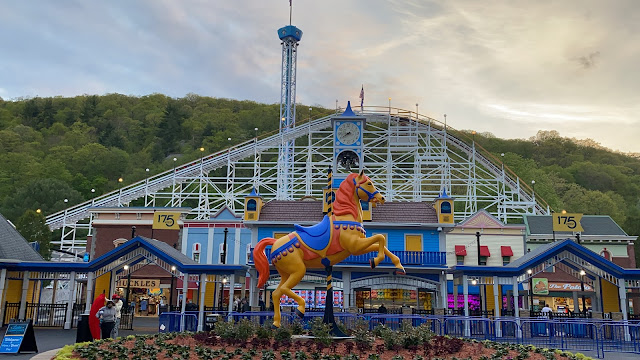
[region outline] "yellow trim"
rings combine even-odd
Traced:
[[[106,297],[110,297],[111,274],[109,271],[96,279],[95,284],[94,298],[95,298],[104,292],[104,293]],[[92,301],[93,303],[93,298]]]
[[[6,295],[5,302],[15,303],[20,302],[21,298],[22,290],[22,280],[7,280],[7,288],[5,289]]]
[[[494,290],[493,285],[488,285],[487,284],[485,294],[486,292],[486,306],[487,310],[494,310],[495,312],[495,303]]]
[[[606,281],[601,281],[601,287],[603,306],[603,312],[607,313],[610,312],[620,312],[619,299],[619,292],[618,287],[609,282],[605,280]]]

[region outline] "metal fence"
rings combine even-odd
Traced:
[[[7,325],[11,320],[16,320],[19,316],[19,312],[20,304],[19,302],[15,303],[13,303],[5,302],[5,310],[3,322],[3,326]]]
[[[400,330],[404,321],[413,326],[427,325],[435,334],[521,344],[578,352],[590,351],[595,353],[597,357],[603,357],[605,352],[617,352],[640,353],[640,321],[619,321],[578,318],[540,318],[486,317],[440,316],[416,314],[411,315],[393,314],[358,314],[342,312],[335,314],[336,321],[348,329],[353,329],[359,321],[365,321],[371,330],[377,326],[382,325],[394,330]],[[162,332],[183,330],[192,331],[197,330],[198,314],[165,313],[160,316],[160,326]],[[217,315],[219,320],[232,319],[236,321],[247,319],[259,325],[263,325],[273,318],[273,312],[236,312],[228,313],[224,312]],[[306,329],[312,320],[323,316],[323,312],[307,312],[301,322]],[[282,313],[282,324],[289,324],[299,318],[294,314]]]
[[[33,303],[26,303],[26,312],[25,319],[33,319],[33,326],[38,327],[64,327],[67,311],[67,304],[55,304]]]

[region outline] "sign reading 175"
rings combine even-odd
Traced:
[[[553,231],[576,232],[583,232],[584,230],[579,222],[584,214],[570,213],[552,213],[553,225]]]
[[[178,221],[180,217],[180,212],[155,212],[154,215],[153,225],[153,229],[179,229]]]

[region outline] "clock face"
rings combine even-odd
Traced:
[[[359,140],[360,136],[360,129],[355,123],[351,122],[345,122],[338,126],[336,133],[337,137],[337,140],[341,143],[345,145],[351,145],[355,143]]]

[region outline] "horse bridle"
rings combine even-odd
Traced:
[[[374,192],[373,193],[368,191],[358,184],[357,183],[355,179],[356,178],[351,179],[353,180],[354,186],[356,186],[356,195],[358,191],[358,190],[362,190],[368,197],[368,198],[367,202],[371,202],[371,201],[375,196],[375,195],[379,193],[378,189]],[[367,178],[365,178],[365,179],[361,184],[369,180],[371,180]]]

